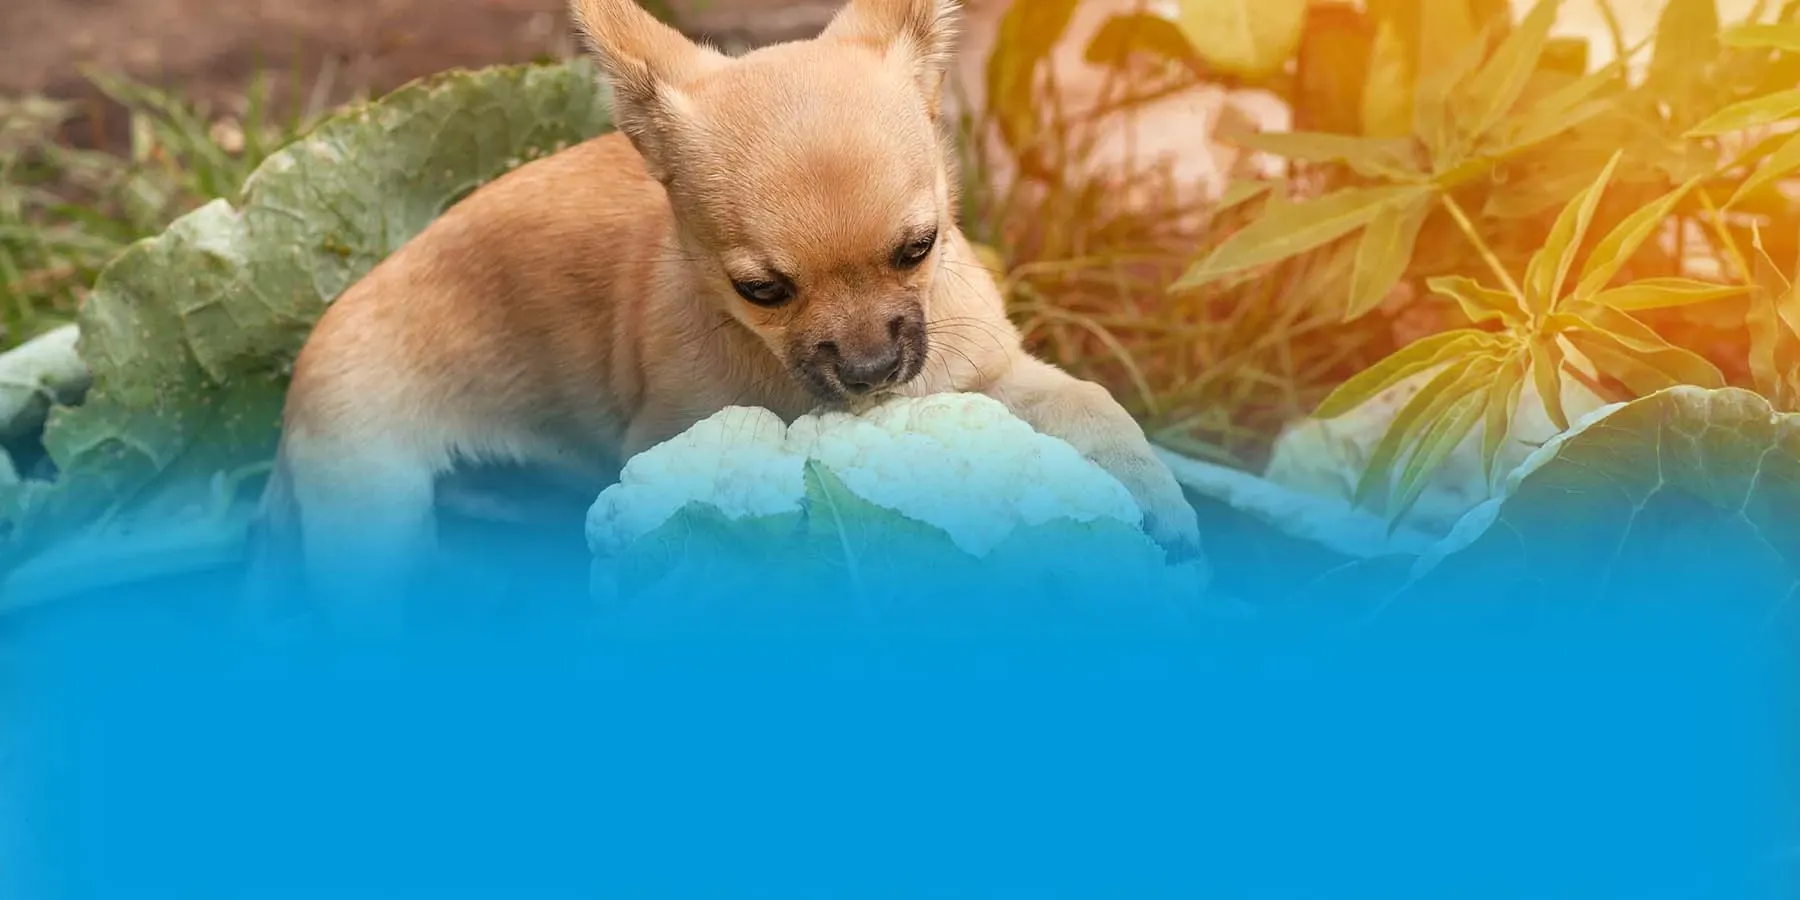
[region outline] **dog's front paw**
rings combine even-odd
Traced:
[[[1134,435],[1114,435],[1093,444],[1086,455],[1120,481],[1136,500],[1142,512],[1142,528],[1165,552],[1171,564],[1202,559],[1201,543],[1196,512],[1166,465],[1154,455],[1147,441]]]

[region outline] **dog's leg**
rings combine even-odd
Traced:
[[[328,616],[344,625],[390,627],[402,621],[407,597],[420,586],[435,554],[434,480],[447,464],[447,453],[414,435],[367,438],[355,441],[334,435],[327,438],[291,431],[283,449],[304,550],[305,580],[311,599],[323,605]]]
[[[1024,355],[1015,359],[1009,371],[985,391],[1039,431],[1064,440],[1122,482],[1144,510],[1143,529],[1166,550],[1172,562],[1179,562],[1200,557],[1200,542],[1197,517],[1170,470],[1155,455],[1141,427],[1102,386],[1079,379],[1048,363]]]

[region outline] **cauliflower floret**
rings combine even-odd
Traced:
[[[678,435],[630,458],[621,471],[619,482],[603,491],[587,515],[588,546],[598,554],[614,556],[637,539],[656,529],[689,503],[699,501],[712,504],[730,518],[747,518],[799,511],[804,493],[804,458],[785,449],[786,429],[781,419],[768,409],[729,406]]]
[[[1021,525],[1036,525],[1063,518],[1084,522],[1107,518],[1135,526],[1141,517],[1135,501],[1120,482],[1060,439],[1038,433],[999,402],[985,395],[951,393],[888,400],[859,415],[831,411],[802,416],[787,428],[767,409],[730,408],[709,418],[678,437],[642,453],[629,462],[619,484],[606,489],[589,513],[589,539],[596,552],[614,552],[656,527],[692,500],[708,501],[735,518],[798,510],[805,492],[804,465],[810,459],[831,470],[848,490],[872,503],[944,530],[963,551],[982,557]]]

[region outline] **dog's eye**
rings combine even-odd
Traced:
[[[733,281],[734,290],[748,302],[762,306],[778,306],[792,298],[792,290],[786,282],[778,280],[755,279],[746,281]]]
[[[937,234],[935,231],[927,235],[910,242],[899,249],[895,254],[894,263],[898,268],[910,268],[919,264],[930,254],[935,245]]]

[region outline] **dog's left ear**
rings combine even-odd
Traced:
[[[889,58],[909,68],[935,119],[940,108],[943,84],[954,55],[960,21],[961,0],[853,0],[830,21],[822,36],[870,43],[881,49]]]

